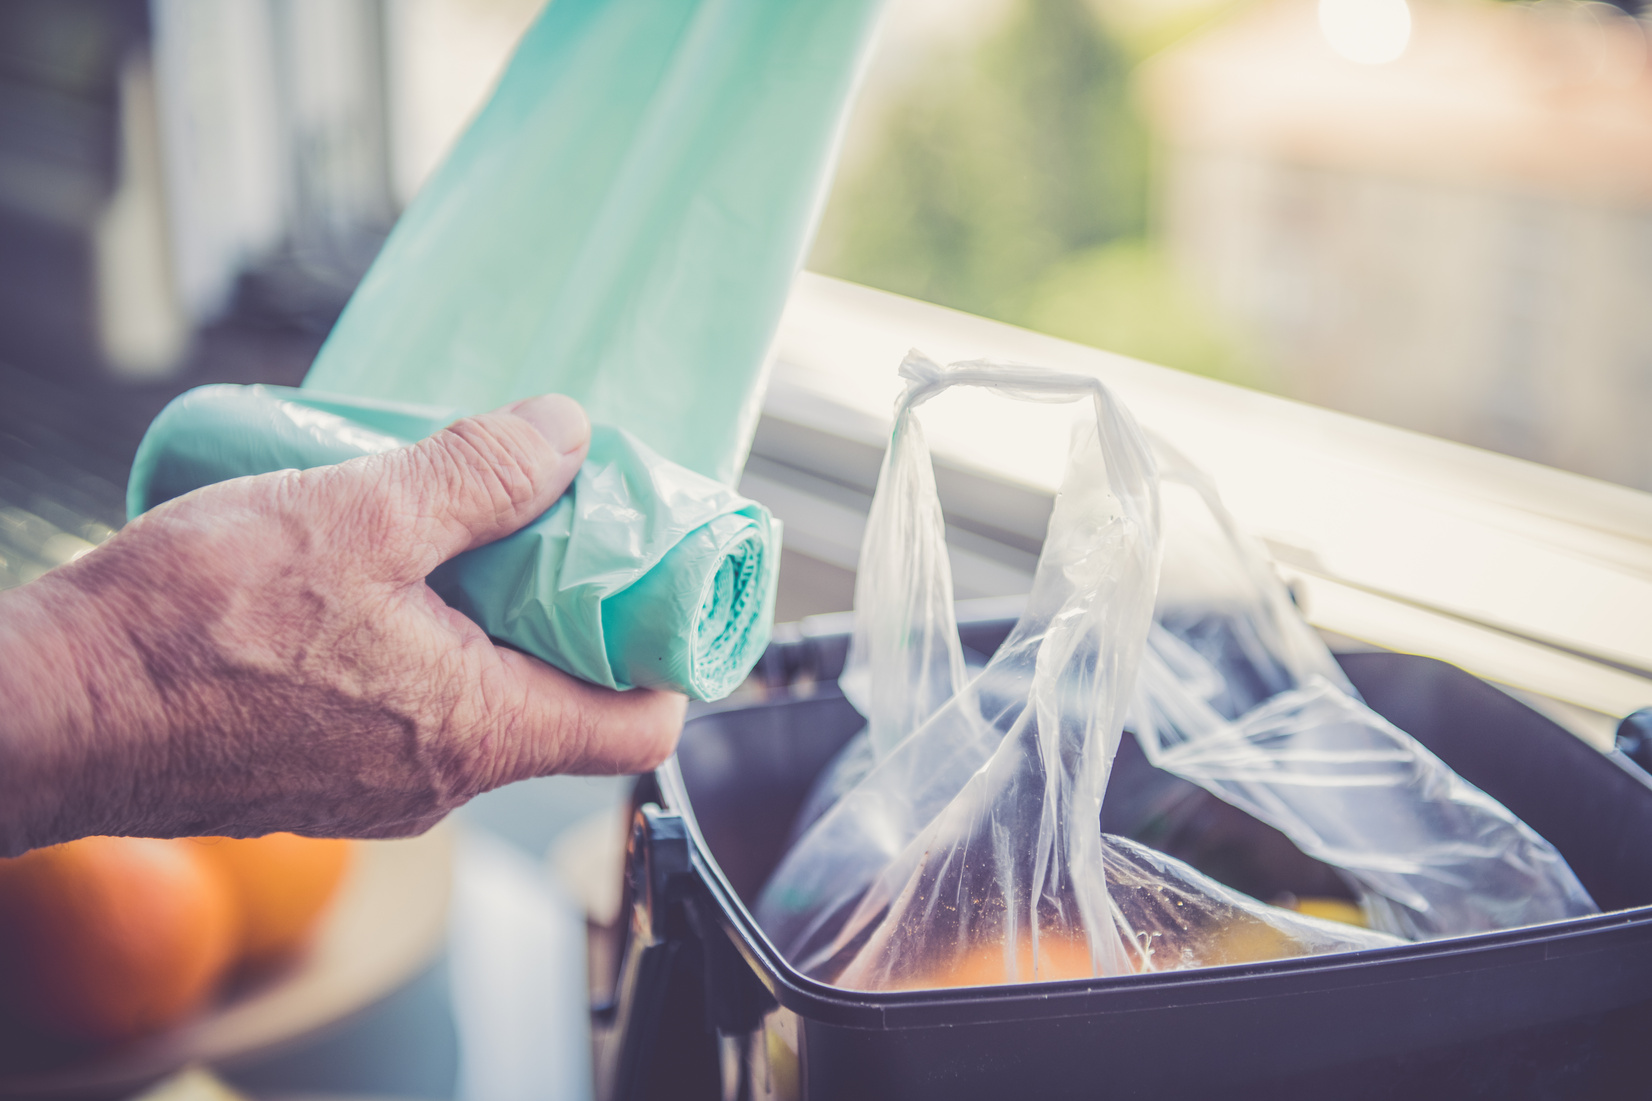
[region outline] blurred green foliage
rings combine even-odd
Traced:
[[[1149,140],[1130,96],[1130,74],[1144,50],[1162,44],[1157,35],[1125,37],[1104,23],[1088,0],[1017,0],[1002,26],[963,56],[933,55],[884,112],[872,152],[836,182],[809,267],[818,271],[1182,369],[1254,384],[1258,373],[1245,354],[1176,275],[1149,227]]]

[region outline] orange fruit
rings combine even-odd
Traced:
[[[1000,985],[1011,982],[1009,966],[1002,943],[969,945],[940,966],[931,966],[906,979],[899,979],[885,988],[898,990]],[[1095,976],[1088,943],[1068,936],[1046,934],[1039,938],[1036,969],[1031,939],[1023,936],[1017,945],[1016,962],[1017,982],[1048,982],[1091,977]]]
[[[1047,935],[1039,939],[1036,971],[1030,938],[1022,938],[1017,947],[1016,968],[1021,982],[1045,982],[1094,977],[1095,972],[1087,943]],[[987,945],[972,949],[948,971],[936,976],[932,985],[939,987],[996,985],[1011,982],[1003,946]]]
[[[1362,908],[1356,903],[1343,899],[1327,897],[1304,897],[1296,900],[1294,908],[1298,913],[1360,927],[1369,927],[1369,922]]]
[[[255,964],[266,963],[300,947],[333,896],[348,866],[351,849],[348,840],[306,838],[289,833],[277,833],[258,838],[242,839],[215,837],[189,839],[187,843],[225,876],[242,910],[242,938],[240,951],[244,959]]]
[[[205,1002],[232,961],[239,934],[239,908],[223,878],[188,848],[170,841],[136,838],[92,837],[0,861],[0,1000],[12,1014],[42,1030],[84,1040],[111,1041],[133,1038],[183,1019]]]

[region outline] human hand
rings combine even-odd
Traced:
[[[590,424],[572,399],[548,395],[464,420],[413,446],[328,467],[240,478],[198,490],[153,509],[86,557],[0,596],[0,856],[89,834],[252,836],[278,830],[329,836],[392,836],[418,833],[476,794],[519,779],[552,773],[618,773],[652,768],[673,749],[686,704],[680,695],[642,690],[619,693],[579,681],[529,656],[493,644],[474,623],[442,602],[423,580],[440,562],[516,530],[545,511],[566,489],[587,453]]]

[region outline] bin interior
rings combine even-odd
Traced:
[[[1652,778],[1619,754],[1602,754],[1524,704],[1453,666],[1427,658],[1388,653],[1338,655],[1350,678],[1374,709],[1417,738],[1469,781],[1497,798],[1558,848],[1604,911],[1652,904]],[[810,642],[812,687],[807,697],[780,690],[771,702],[698,716],[686,728],[678,759],[695,819],[714,859],[748,909],[789,844],[795,819],[816,777],[864,723],[831,682],[842,664],[842,641]],[[1125,734],[1104,803],[1102,828],[1152,844],[1244,892],[1271,902],[1283,895],[1353,897],[1338,872],[1300,852],[1285,836],[1186,782],[1150,767],[1129,733]],[[980,657],[995,648],[1010,624],[962,625],[966,644]]]

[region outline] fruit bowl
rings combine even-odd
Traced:
[[[452,829],[443,825],[418,838],[358,843],[350,871],[307,947],[276,969],[232,983],[208,1009],[178,1026],[133,1042],[102,1048],[51,1047],[44,1041],[0,1035],[0,1098],[81,1098],[125,1096],[189,1063],[219,1064],[252,1057],[293,1042],[372,1003],[407,980],[432,958],[440,946],[445,928],[452,861]]]

